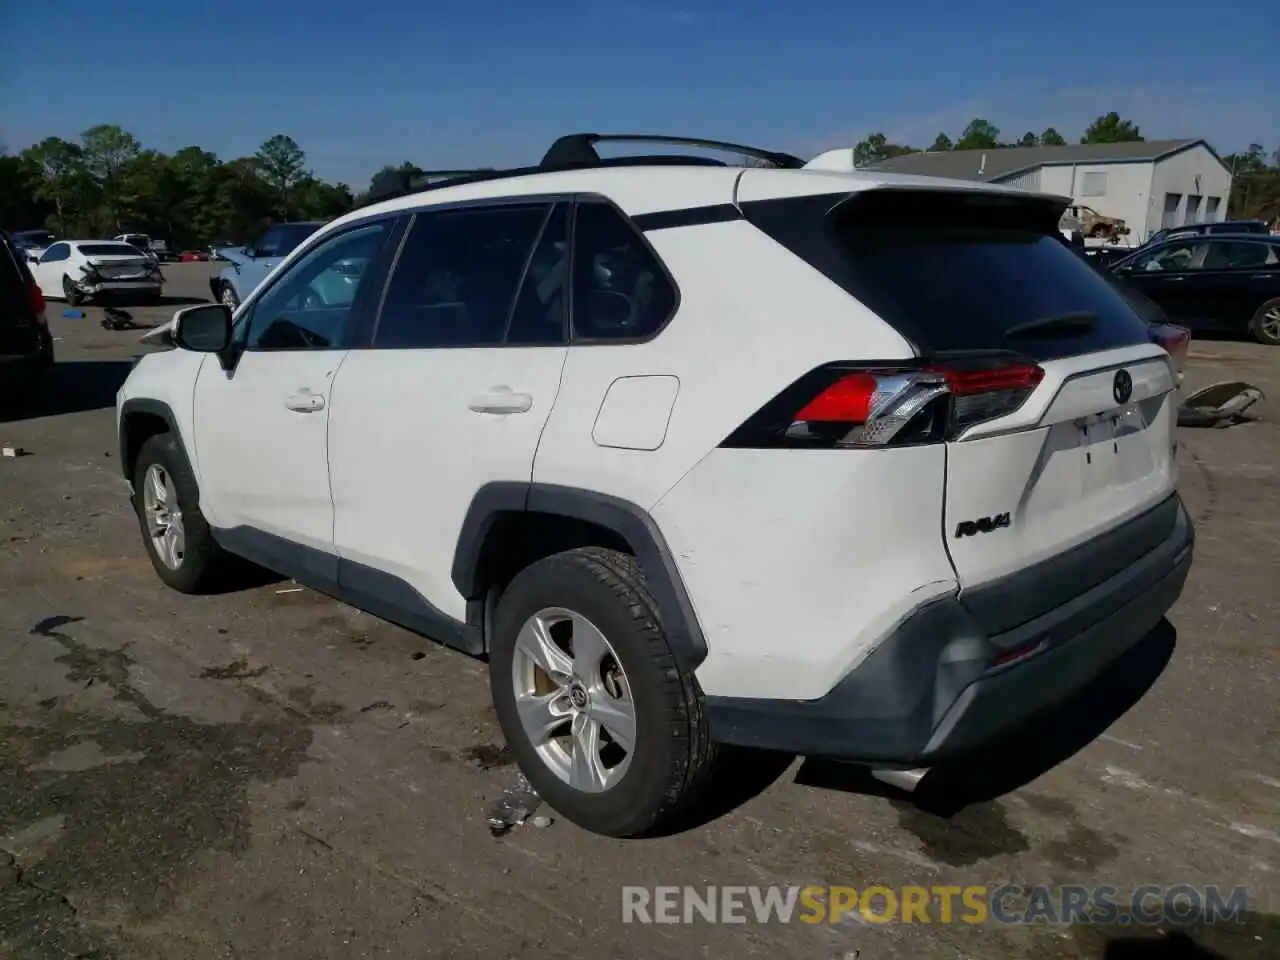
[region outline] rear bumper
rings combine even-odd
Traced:
[[[1067,556],[980,590],[931,602],[911,614],[823,698],[805,701],[708,697],[712,738],[723,743],[892,766],[923,767],[970,752],[1029,718],[1069,698],[1157,626],[1182,591],[1192,561],[1194,536],[1191,520],[1176,496]],[[1080,589],[1072,584],[1072,567],[1087,577],[1088,561],[1102,550],[1132,549],[1136,543],[1144,550],[1107,579]],[[1018,623],[1017,609],[1027,608],[1027,596],[1055,596],[1056,606]]]
[[[82,282],[77,285],[79,289],[88,294],[95,295],[107,293],[146,292],[158,294],[162,289],[163,280],[117,280],[105,279],[100,281],[90,282]]]

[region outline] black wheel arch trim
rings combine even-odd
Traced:
[[[644,572],[657,604],[672,652],[689,670],[698,667],[707,656],[707,644],[672,553],[654,519],[646,510],[631,502],[592,490],[550,484],[517,482],[494,482],[481,487],[473,498],[461,527],[452,567],[452,579],[459,592],[470,601],[483,600],[482,562],[487,538],[501,517],[522,512],[562,516],[598,525],[618,535],[631,547]]]
[[[118,445],[121,471],[127,481],[132,483],[133,479],[129,451],[130,415],[143,414],[156,416],[165,421],[169,432],[177,438],[179,450],[191,466],[190,457],[186,450],[185,442],[172,409],[167,403],[156,399],[139,397],[126,400],[121,406],[118,430]],[[193,469],[192,478],[198,486]]]

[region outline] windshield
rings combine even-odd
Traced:
[[[257,244],[257,255],[265,257],[283,257],[288,255],[306,239],[319,229],[321,223],[293,223],[277,225],[268,229]]]
[[[86,243],[78,245],[78,249],[84,256],[130,256],[139,257],[146,256],[137,248],[125,243],[115,242],[117,243]]]
[[[48,246],[57,240],[53,233],[46,231],[33,230],[19,232],[13,235],[16,243],[22,246]]]

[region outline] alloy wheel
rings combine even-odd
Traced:
[[[526,736],[546,766],[572,788],[585,793],[601,794],[619,782],[627,771],[634,753],[636,734],[636,712],[629,683],[615,650],[601,630],[580,614],[561,608],[545,608],[528,619],[517,635],[512,661],[512,676],[516,710]]]
[[[185,535],[182,515],[173,479],[161,464],[151,464],[146,472],[143,484],[143,505],[148,534],[156,554],[164,565],[173,571],[181,567],[185,554]]]
[[[1268,310],[1263,316],[1261,326],[1265,334],[1273,340],[1280,340],[1280,306],[1275,306]]]

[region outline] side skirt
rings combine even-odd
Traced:
[[[212,530],[215,541],[227,551],[272,571],[291,578],[303,585],[423,636],[474,656],[482,655],[484,651],[481,625],[461,622],[437,609],[409,584],[394,575],[302,545],[252,527],[240,527]]]

